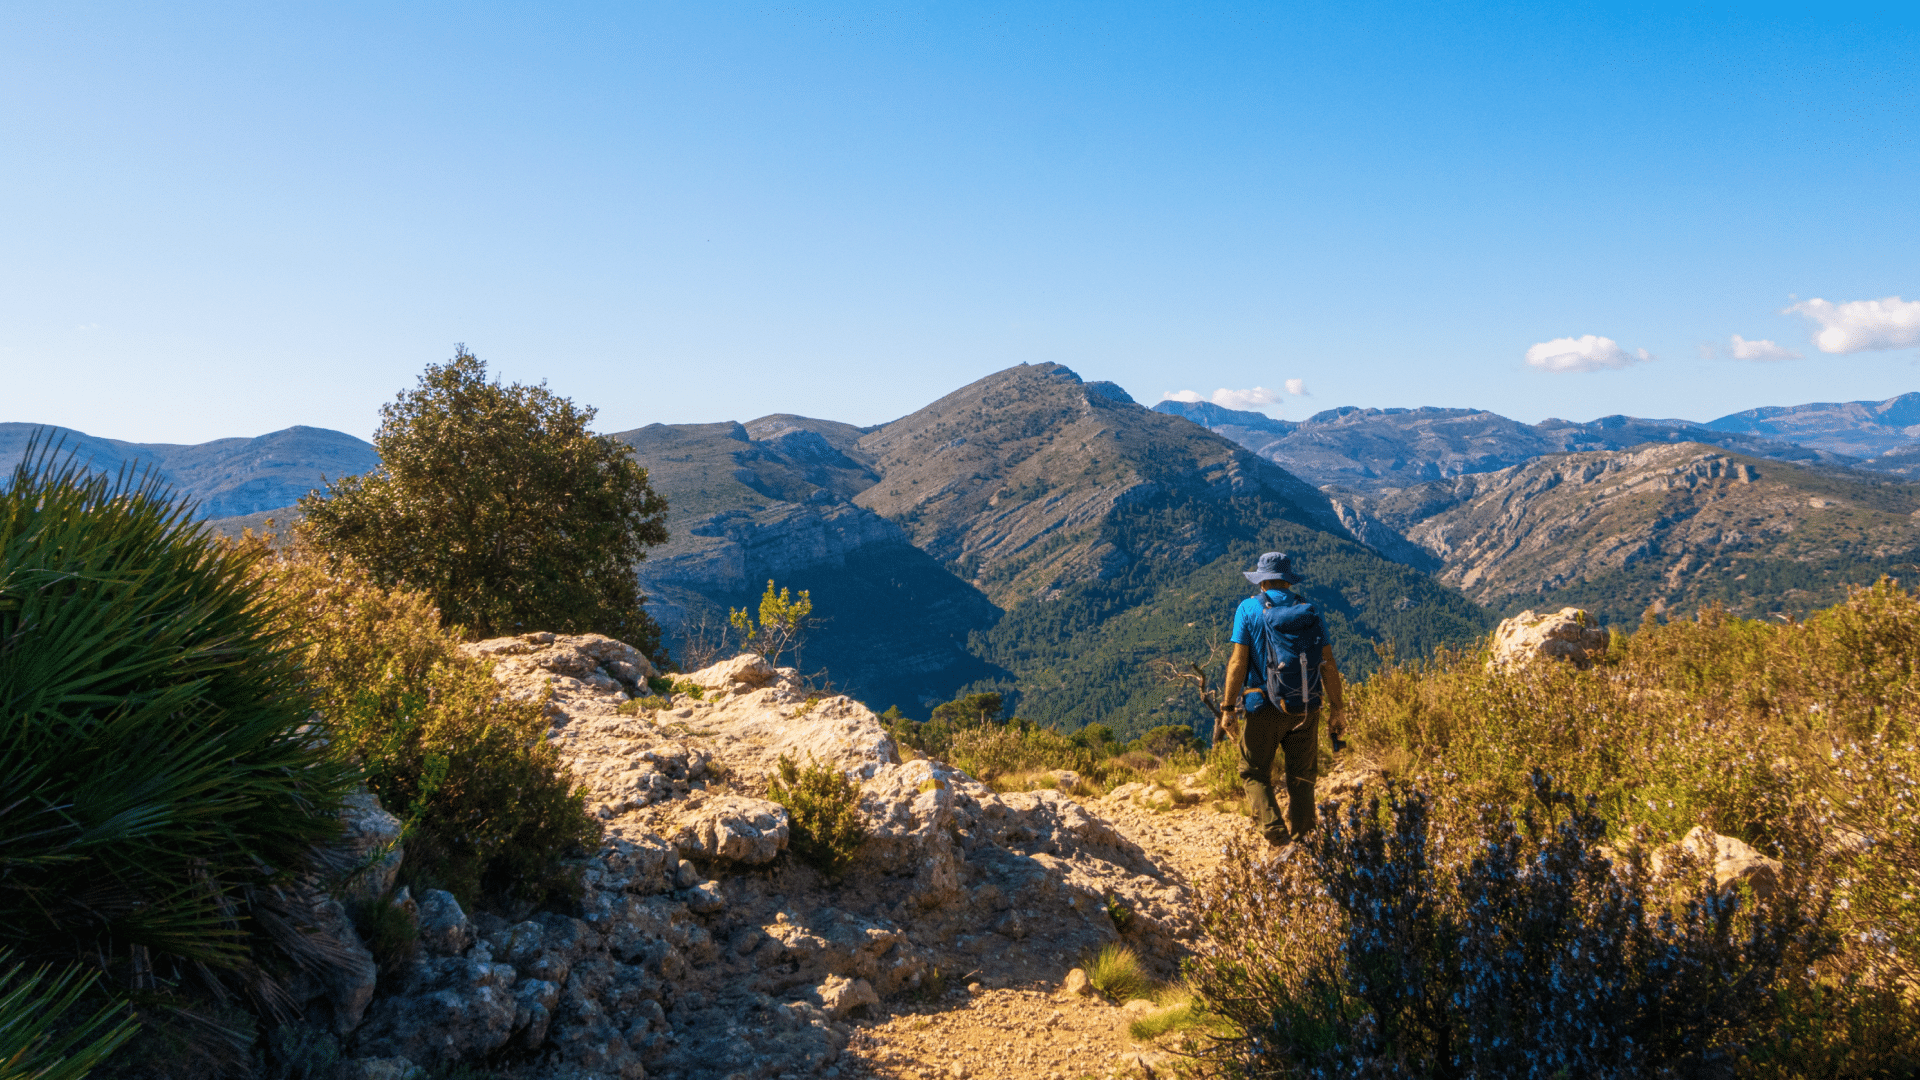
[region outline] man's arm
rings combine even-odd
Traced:
[[[1249,645],[1242,643],[1233,645],[1233,651],[1228,663],[1222,694],[1222,714],[1216,735],[1216,744],[1221,737],[1237,740],[1239,735],[1242,698],[1247,674],[1252,662],[1252,651]]]
[[[1222,695],[1223,708],[1239,708],[1245,685],[1245,680],[1252,662],[1252,650],[1248,644],[1235,644],[1228,665]]]
[[[1335,751],[1342,750],[1346,747],[1342,736],[1345,728],[1344,707],[1344,682],[1338,670],[1331,645],[1323,647],[1321,670],[1323,682],[1323,694],[1328,707],[1328,734]]]
[[[1323,647],[1321,669],[1324,695],[1331,709],[1338,710],[1344,708],[1344,683],[1336,664],[1333,651],[1330,645]]]

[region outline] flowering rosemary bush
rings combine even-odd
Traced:
[[[1793,888],[1777,888],[1771,901],[1716,887],[1708,867],[1678,854],[1655,873],[1634,854],[1613,858],[1600,846],[1607,829],[1592,800],[1575,800],[1537,772],[1530,777],[1533,801],[1519,812],[1476,822],[1476,806],[1437,805],[1428,793],[1396,783],[1327,819],[1303,849],[1260,860],[1239,850],[1201,908],[1210,934],[1188,974],[1205,1005],[1238,1029],[1205,1052],[1230,1074],[1252,1077],[1611,1077],[1732,1075],[1741,1039],[1772,1011],[1775,976],[1797,946],[1805,958],[1809,921]]]
[[[1761,623],[1709,608],[1693,619],[1643,623],[1588,671],[1548,662],[1496,668],[1484,651],[1440,655],[1423,663],[1388,665],[1349,695],[1349,731],[1358,758],[1466,806],[1517,807],[1531,798],[1528,776],[1540,768],[1572,790],[1594,793],[1617,848],[1637,834],[1654,843],[1676,840],[1697,824],[1745,841],[1785,863],[1814,891],[1832,896],[1823,929],[1836,945],[1821,961],[1786,968],[1774,990],[1781,1018],[1753,1043],[1751,1059],[1767,1076],[1909,1075],[1920,1066],[1920,813],[1920,599],[1887,579],[1800,623]]]

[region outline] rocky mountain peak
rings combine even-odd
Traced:
[[[1332,532],[1345,533],[1323,495],[1229,441],[1181,419],[1094,391],[1065,366],[1023,365],[992,374],[862,438],[860,448],[870,454],[883,478],[854,501],[906,526],[916,546],[957,568],[999,604],[1012,604],[1073,582],[1108,577],[1121,571],[1134,557],[1099,535],[1111,511],[1164,494],[1261,489],[1295,504],[1300,514]]]

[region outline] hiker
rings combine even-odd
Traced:
[[[1233,646],[1224,689],[1223,722],[1237,730],[1240,767],[1251,816],[1259,823],[1269,843],[1280,847],[1305,836],[1317,824],[1314,802],[1317,775],[1319,722],[1323,701],[1330,711],[1330,729],[1338,744],[1344,688],[1334,660],[1326,623],[1315,606],[1287,588],[1299,583],[1286,553],[1270,552],[1260,556],[1253,571],[1242,572],[1259,590],[1235,609],[1231,637]],[[1282,818],[1272,786],[1272,769],[1277,751],[1283,754],[1289,812]]]

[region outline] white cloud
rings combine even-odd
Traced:
[[[1304,380],[1299,378],[1291,378],[1284,381],[1284,386],[1287,393],[1294,396],[1311,396],[1305,387]]]
[[[1800,314],[1820,324],[1822,328],[1811,340],[1823,353],[1838,354],[1875,350],[1887,350],[1920,344],[1920,300],[1908,302],[1896,295],[1877,300],[1854,301],[1837,304],[1817,298],[1793,304],[1783,311]]]
[[[1731,338],[1730,352],[1732,357],[1739,360],[1772,361],[1792,359],[1800,359],[1802,355],[1787,349],[1770,340],[1763,339],[1750,341],[1735,333]]]
[[[1695,346],[1696,352],[1700,360],[1714,360],[1720,358],[1720,350],[1716,343],[1703,343]]]
[[[1561,338],[1535,344],[1526,351],[1525,360],[1530,365],[1550,372],[1580,372],[1623,368],[1635,363],[1654,359],[1645,348],[1630,354],[1612,339],[1594,335],[1585,335],[1578,338]]]
[[[1252,410],[1263,406],[1275,404],[1280,401],[1280,394],[1263,387],[1256,386],[1251,388],[1238,390],[1224,388],[1218,389],[1211,395],[1211,401],[1215,404],[1226,408],[1238,410]]]
[[[1208,401],[1225,408],[1244,411],[1280,403],[1281,398],[1279,393],[1264,387],[1257,386],[1245,389],[1219,388],[1210,395],[1204,395],[1192,390],[1169,391],[1163,393],[1163,400],[1190,402]],[[1304,384],[1298,379],[1288,381],[1289,391],[1298,394],[1304,391]],[[1302,390],[1292,390],[1293,385],[1300,385]]]

